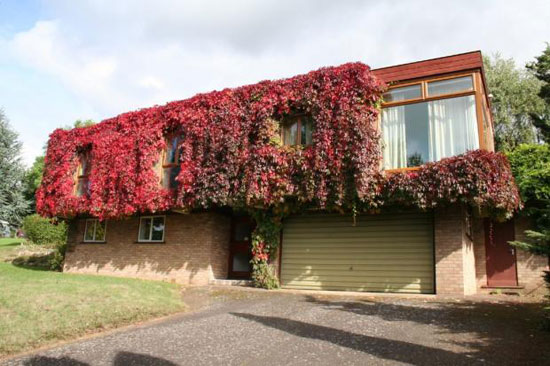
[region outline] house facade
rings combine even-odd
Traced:
[[[129,113],[87,130],[52,137],[48,151],[45,182],[42,189],[42,213],[69,217],[69,244],[64,266],[64,272],[91,273],[170,281],[190,285],[206,285],[217,279],[250,279],[254,222],[242,204],[231,204],[247,193],[248,207],[261,207],[266,196],[280,208],[293,199],[291,192],[305,192],[299,201],[316,202],[305,209],[288,213],[282,220],[279,246],[269,259],[283,288],[325,290],[416,293],[446,295],[469,295],[497,288],[530,291],[542,285],[541,272],[549,266],[544,259],[514,250],[506,242],[522,238],[529,223],[519,216],[503,221],[491,215],[491,210],[514,206],[508,191],[497,191],[482,174],[500,158],[494,151],[490,98],[484,78],[481,52],[469,53],[365,71],[357,85],[346,76],[345,87],[332,80],[330,86],[339,92],[339,108],[332,108],[330,120],[325,110],[290,107],[287,112],[277,114],[275,132],[266,139],[272,148],[282,147],[284,155],[251,146],[244,152],[215,139],[230,130],[238,134],[246,119],[235,111],[235,118],[219,119],[219,105],[231,104],[235,95],[248,97],[247,111],[254,108],[254,102],[268,94],[270,85],[221,92],[221,100],[209,105],[204,97],[163,109],[139,111],[150,119],[142,122]],[[117,153],[129,129],[143,131],[160,118],[165,121],[154,140],[143,132],[131,132],[140,137],[126,146],[127,151],[149,144],[161,156],[148,158],[146,150],[137,154],[142,161],[125,157],[124,166],[132,165],[132,171],[146,171],[164,195],[174,194],[174,204],[165,204],[161,196],[147,196],[143,191],[150,182],[116,169],[119,160],[100,170],[98,160]],[[319,203],[312,197],[326,189],[326,201],[345,202],[347,188],[331,191],[330,187],[338,184],[332,175],[303,186],[292,177],[308,177],[308,170],[350,173],[359,194],[353,196],[365,209],[350,211]],[[341,143],[367,122],[382,142],[363,154],[354,152],[357,146]],[[192,109],[210,117],[212,133],[204,145],[188,144],[188,140],[207,137],[191,113],[184,112]],[[225,181],[209,162],[235,158],[232,162],[248,160]],[[370,101],[359,106],[345,100],[366,84],[373,90],[360,96]],[[370,173],[342,168],[349,159],[376,166]],[[215,175],[217,184],[210,197],[198,199],[188,192],[199,192]],[[241,145],[268,130],[271,117],[262,119],[260,132],[248,132]],[[513,190],[513,182],[505,169],[497,172],[502,186]],[[352,139],[356,145],[371,143],[367,128]],[[337,163],[322,165],[319,156],[347,156]],[[383,191],[389,204],[379,205],[379,199],[368,196],[372,190]],[[270,166],[251,173],[245,167],[259,160]],[[306,81],[282,81],[272,89],[289,88]],[[211,147],[214,160],[192,159]],[[55,159],[56,150],[72,154],[64,164]],[[171,127],[178,120],[185,120],[184,133]],[[307,147],[328,144],[318,156]],[[412,181],[423,181],[409,190],[398,187]],[[128,196],[126,206],[119,205],[114,196]],[[94,141],[99,132],[106,136],[104,146]],[[330,130],[328,120],[348,126]],[[77,145],[62,141],[79,138],[88,142]],[[449,178],[451,170],[460,171],[460,179]],[[106,215],[115,207],[122,207],[115,216]],[[265,179],[269,188],[257,189]],[[291,103],[302,103],[293,93]],[[338,114],[345,104],[349,114]],[[337,73],[322,78],[337,80]],[[468,168],[478,163],[477,174]],[[494,207],[485,207],[479,202],[491,202]],[[236,188],[236,180],[249,182]],[[283,175],[291,177],[282,187]],[[260,107],[249,115],[262,114]],[[319,103],[332,103],[317,96]],[[382,99],[369,98],[379,92]],[[320,135],[323,127],[332,132]],[[102,186],[115,188],[111,194]],[[230,107],[222,115],[234,113]],[[231,163],[224,171],[241,163]],[[248,194],[255,188],[259,194]],[[102,205],[90,204],[94,199]]]

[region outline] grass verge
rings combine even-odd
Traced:
[[[111,328],[183,310],[186,306],[182,301],[179,286],[169,283],[102,276],[70,274],[21,268],[7,263],[0,263],[0,357],[57,341],[71,338],[95,331]],[[7,245],[2,245],[0,251],[6,250]]]

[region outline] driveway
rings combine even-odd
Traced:
[[[173,317],[165,320],[79,341],[4,362],[5,365],[80,365],[353,365],[379,364],[384,365],[546,365],[550,357],[550,334],[537,330],[537,305],[522,303],[497,303],[390,297],[337,297],[237,289],[209,290],[193,290],[187,294],[191,302],[196,301],[194,291],[208,291],[209,304],[205,310]]]

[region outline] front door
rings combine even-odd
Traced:
[[[250,262],[252,258],[251,251],[251,235],[254,227],[253,222],[249,217],[243,216],[233,217],[232,223],[230,245],[229,268],[229,278],[233,278],[246,279],[250,278],[251,270],[251,264]]]
[[[514,220],[501,223],[493,222],[486,219],[485,224],[486,267],[487,275],[487,285],[490,287],[496,287],[517,286],[516,257],[515,248],[509,245],[508,242],[515,240]]]

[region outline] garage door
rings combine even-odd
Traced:
[[[290,217],[284,222],[281,267],[281,279],[284,288],[301,289],[359,291],[422,293],[434,293],[433,215],[425,213],[394,214],[359,216],[354,227],[350,216],[322,214]]]

